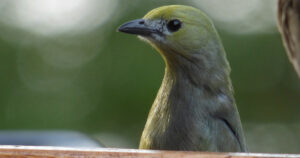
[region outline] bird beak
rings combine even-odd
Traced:
[[[146,25],[146,20],[144,19],[137,19],[128,22],[120,26],[118,29],[119,32],[123,32],[125,33],[138,35],[145,36],[149,36],[153,33],[158,33],[160,32],[156,29],[148,25]]]

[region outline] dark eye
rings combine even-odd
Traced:
[[[172,20],[167,23],[167,27],[170,32],[174,32],[178,31],[181,27],[181,21],[180,21],[176,19],[175,19],[173,20]]]

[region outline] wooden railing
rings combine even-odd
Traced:
[[[61,157],[65,157],[69,158],[74,157],[84,157],[91,158],[89,157],[102,158],[282,158],[286,157],[287,158],[291,158],[300,157],[300,155],[292,154],[280,154],[246,153],[221,153],[199,152],[193,152],[171,151],[166,151],[146,150],[124,149],[103,148],[91,149],[75,148],[53,147],[44,147],[38,146],[40,147],[26,146],[0,146],[0,158],[36,158],[41,157],[46,158]]]

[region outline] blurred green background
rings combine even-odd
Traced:
[[[126,21],[142,17],[148,11],[159,6],[171,4],[185,4],[194,6],[203,10],[213,19],[223,41],[232,70],[231,75],[235,91],[235,95],[249,146],[251,152],[273,152],[300,153],[300,82],[287,58],[276,25],[276,0],[250,0],[246,1],[236,0],[190,0],[186,1],[130,0],[126,1],[116,0],[0,0],[0,130],[55,130],[59,129],[80,131],[89,134],[111,147],[136,148],[149,110],[159,88],[164,72],[164,64],[159,54],[150,46],[134,37],[116,32],[117,27]]]

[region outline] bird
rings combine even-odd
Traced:
[[[155,48],[163,58],[165,65],[165,71],[162,83],[149,113],[140,141],[139,149],[164,150],[199,151],[224,152],[245,152],[248,150],[246,145],[239,113],[233,95],[233,90],[230,78],[230,67],[222,43],[213,23],[207,15],[198,9],[191,6],[179,5],[168,5],[156,8],[147,13],[143,18],[130,21],[125,23],[118,28],[119,32],[136,35],[141,39],[145,41]]]
[[[300,76],[300,1],[298,0],[280,0],[278,1],[278,5],[277,18],[279,31],[281,34],[284,46],[288,55],[289,59],[293,65],[298,75],[299,78]]]

